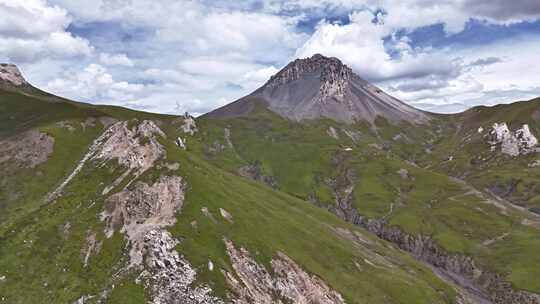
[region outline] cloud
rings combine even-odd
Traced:
[[[56,6],[49,6],[45,1],[33,0],[18,1],[14,0],[2,0],[0,3],[0,14],[3,18],[0,18],[0,36],[7,37],[32,38],[46,36],[50,33],[64,29],[69,25],[71,19],[67,14],[66,10]]]
[[[3,59],[19,63],[28,62],[34,62],[44,57],[66,58],[91,55],[93,48],[86,39],[74,36],[66,30],[72,20],[67,11],[57,6],[50,6],[46,1],[40,0],[17,1],[11,0],[1,0],[0,7],[0,49]]]
[[[350,15],[348,24],[331,23],[324,21],[318,24],[315,31],[311,37],[296,53],[298,57],[307,57],[317,53],[339,58],[354,69],[357,73],[371,81],[377,81],[404,78],[419,78],[430,75],[436,75],[440,77],[454,77],[460,73],[460,65],[449,56],[444,56],[422,49],[413,49],[406,37],[400,39],[392,38],[392,50],[399,56],[391,57],[385,45],[385,38],[391,36],[395,29],[386,25],[384,19],[379,22],[374,22],[375,15],[369,11],[360,11]]]
[[[120,66],[133,67],[134,65],[133,61],[129,58],[128,58],[126,54],[115,54],[101,53],[99,57],[99,61],[103,64],[109,66],[116,66],[114,65]]]
[[[412,0],[395,1],[385,0],[250,0],[242,1],[98,0],[94,1],[42,0],[0,0],[0,59],[23,63],[29,79],[35,79],[37,84],[58,94],[85,101],[102,103],[107,102],[152,111],[171,113],[191,112],[203,113],[252,92],[292,59],[319,53],[340,58],[361,76],[375,83],[392,94],[414,105],[430,105],[431,109],[443,111],[483,103],[535,95],[540,70],[530,63],[538,57],[539,37],[533,36],[517,41],[497,37],[491,45],[450,44],[444,47],[431,45],[429,35],[414,35],[434,25],[445,30],[435,33],[450,41],[459,36],[473,37],[479,34],[470,27],[471,19],[486,29],[492,24],[501,24],[494,29],[521,34],[518,22],[539,20],[537,1],[469,0],[458,1]]]
[[[136,101],[136,96],[144,91],[145,85],[139,84],[129,83],[125,81],[115,81],[112,75],[108,72],[106,68],[98,64],[90,64],[81,71],[71,72],[66,72],[61,78],[57,78],[47,83],[46,89],[63,96],[70,97],[74,99],[103,103],[117,104]]]

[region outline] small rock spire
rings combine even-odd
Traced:
[[[24,86],[28,84],[26,80],[25,80],[17,66],[13,64],[1,63],[0,66],[0,83],[6,83],[17,87]]]

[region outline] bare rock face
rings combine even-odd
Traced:
[[[326,130],[328,131],[326,131],[329,136],[337,140],[339,139],[339,136],[336,130],[336,129],[331,126]]]
[[[175,223],[177,213],[182,207],[184,200],[184,184],[182,178],[177,176],[162,176],[152,185],[140,182],[134,185],[132,190],[125,190],[113,195],[106,200],[105,210],[102,214],[102,218],[106,223],[106,235],[111,237],[116,229],[125,234],[130,246],[130,263],[127,268],[136,268],[142,270],[136,281],[143,284],[151,296],[150,303],[156,304],[175,303],[196,304],[223,303],[221,300],[211,295],[212,290],[206,286],[193,286],[196,279],[196,270],[174,248],[179,242],[164,228]]]
[[[173,239],[169,232],[159,229],[154,229],[147,232],[144,238],[146,248],[145,269],[141,274],[137,280],[144,281],[145,288],[150,291],[152,299],[150,303],[157,304],[198,304],[223,303],[223,301],[211,295],[212,290],[207,286],[193,286],[196,280],[196,270],[174,249],[179,240]]]
[[[192,136],[198,131],[194,117],[193,117],[187,113],[185,113],[182,126],[181,127],[181,128],[183,132]]]
[[[14,86],[18,87],[28,85],[17,66],[10,64],[9,64],[4,63],[0,64],[0,83]]]
[[[102,194],[106,194],[119,184],[131,173],[137,177],[153,166],[156,161],[165,156],[166,151],[157,139],[157,136],[165,137],[165,135],[153,121],[145,120],[131,129],[128,128],[128,121],[123,121],[114,123],[110,126],[94,141],[76,167],[53,192],[48,195],[47,201],[53,200],[61,194],[64,188],[82,169],[89,160],[99,160],[104,163],[111,160],[117,160],[119,164],[128,169],[110,185],[105,188]]]
[[[278,252],[276,257],[271,261],[273,276],[262,266],[257,263],[244,248],[236,249],[231,241],[225,240],[228,255],[229,255],[235,274],[224,272],[227,282],[231,287],[234,293],[232,300],[233,303],[258,303],[262,304],[279,303],[315,303],[326,304],[345,303],[341,295],[331,288],[323,281],[318,277],[308,274],[303,270],[291,259],[283,253]]]
[[[184,185],[181,177],[175,176],[163,176],[152,185],[140,182],[134,185],[134,189],[121,191],[113,195],[106,200],[105,210],[102,215],[102,219],[106,222],[106,228],[105,232],[108,237],[112,236],[115,230],[119,230],[127,235],[132,247],[130,255],[132,265],[137,265],[141,264],[143,256],[144,239],[145,233],[152,229],[172,225],[176,221],[175,214],[182,206],[184,199]]]
[[[136,169],[141,173],[145,171],[153,165],[155,161],[164,155],[165,151],[163,147],[157,140],[156,135],[164,137],[166,136],[153,121],[145,120],[132,129],[128,129],[128,122],[126,121],[113,124],[102,136],[106,138],[97,154],[95,156],[96,159],[106,160],[117,159],[118,163],[130,169]],[[145,144],[140,141],[144,138],[148,139]]]
[[[497,146],[500,146],[501,152],[511,156],[515,156],[524,155],[533,152],[540,152],[540,147],[538,147],[538,140],[531,132],[528,125],[526,124],[513,132],[509,129],[507,124],[504,122],[502,123],[495,123],[492,127],[491,131],[486,135],[488,139],[488,143],[492,146],[492,150],[496,150]]]
[[[430,120],[429,114],[414,108],[390,96],[357,75],[337,58],[330,58],[317,54],[309,58],[298,59],[290,63],[270,79],[264,86],[242,99],[207,114],[208,117],[223,118],[246,115],[254,109],[253,102],[262,101],[267,108],[286,118],[297,121],[322,118],[329,118],[340,122],[351,123],[364,120],[372,124],[379,115],[393,122],[407,121],[413,123],[425,123]]]
[[[53,137],[45,133],[40,132],[36,130],[30,130],[15,138],[0,141],[0,164],[9,161],[14,163],[22,167],[33,168],[46,161],[53,151],[55,141]]]
[[[92,158],[106,161],[116,159],[118,163],[128,170],[118,178],[110,185],[104,189],[103,194],[107,194],[112,189],[123,181],[131,172],[137,177],[153,166],[156,161],[165,156],[165,148],[157,141],[157,136],[165,137],[165,135],[157,125],[153,121],[146,120],[129,130],[127,121],[115,123],[102,135],[101,145]]]
[[[82,250],[81,249],[81,254],[83,261],[83,267],[87,267],[88,266],[91,255],[99,253],[101,249],[102,243],[97,241],[97,236],[95,232],[93,232],[89,231],[86,238],[86,243]]]

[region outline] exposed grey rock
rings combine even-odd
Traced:
[[[1,64],[0,65],[0,82],[2,82],[18,87],[23,86],[28,84],[22,75],[20,71],[16,65],[3,63]]]
[[[231,214],[229,212],[222,208],[219,208],[220,213],[222,217],[226,220],[231,223],[233,223],[233,218]]]
[[[174,304],[223,303],[223,301],[211,295],[212,290],[207,285],[193,286],[196,279],[196,270],[174,249],[179,242],[164,228],[175,223],[176,219],[176,214],[182,207],[184,200],[184,183],[181,177],[175,176],[161,176],[154,184],[150,185],[140,182],[136,183],[131,190],[125,190],[115,194],[107,199],[102,218],[106,223],[106,235],[111,236],[116,229],[125,234],[130,248],[129,252],[130,260],[128,269],[138,269],[142,271],[136,281],[144,284],[150,295],[150,303],[157,304]]]
[[[223,270],[227,282],[232,289],[234,294],[231,297],[233,303],[256,303],[260,304],[283,303],[315,303],[325,304],[346,303],[341,295],[330,287],[321,279],[313,275],[309,275],[302,269],[290,258],[282,252],[278,252],[271,262],[273,276],[261,265],[256,262],[245,248],[236,249],[233,243],[229,240],[225,240],[228,255],[235,273],[233,274]]]
[[[55,141],[53,137],[37,130],[30,130],[18,136],[8,139],[0,141],[0,164],[8,161],[22,167],[33,168],[45,162],[53,152],[54,145]]]
[[[252,103],[260,101],[271,110],[291,120],[299,121],[308,119],[329,118],[341,122],[350,123],[363,120],[372,123],[378,115],[393,122],[406,121],[413,123],[426,123],[430,118],[427,113],[414,108],[388,95],[378,88],[364,80],[355,74],[337,58],[330,58],[317,54],[310,58],[294,60],[270,79],[265,85],[246,97],[206,115],[210,117],[223,118],[239,116],[247,114],[256,107]]]
[[[154,165],[154,162],[161,158],[165,155],[165,149],[158,141],[156,136],[166,137],[165,135],[153,121],[145,120],[129,130],[127,121],[115,123],[104,132],[98,140],[98,146],[95,154],[94,159],[106,161],[115,159],[121,165],[130,170],[137,176],[141,174]]]
[[[192,136],[198,131],[194,117],[193,117],[186,112],[183,117],[183,119],[181,129],[183,132]]]
[[[102,243],[97,241],[97,236],[95,232],[89,231],[88,231],[86,239],[86,243],[82,250],[81,249],[81,254],[83,258],[83,267],[87,267],[89,262],[90,256],[93,254],[98,254],[101,249]]]
[[[152,229],[147,232],[144,238],[145,246],[145,271],[142,272],[138,279],[143,281],[146,288],[151,294],[151,304],[200,304],[223,303],[223,301],[211,295],[212,290],[207,285],[193,286],[196,279],[196,271],[174,248],[179,242],[171,236],[169,232],[161,229]]]
[[[126,234],[132,248],[130,252],[130,265],[139,265],[142,261],[142,248],[144,245],[143,238],[147,231],[159,227],[164,227],[174,224],[176,220],[175,214],[182,206],[184,199],[184,184],[181,177],[175,176],[161,176],[152,186],[145,183],[139,182],[134,185],[133,190],[126,189],[113,195],[106,200],[105,205],[105,209],[102,214],[102,218],[106,223],[106,227],[105,234],[109,237],[113,236],[114,231],[118,230]]]
[[[214,217],[212,213],[211,213],[207,207],[202,207],[201,210],[201,212],[213,222],[215,223],[217,222]]]
[[[488,141],[492,146],[492,152],[497,145],[500,145],[502,153],[512,156],[517,156],[540,151],[540,148],[537,147],[538,143],[538,139],[531,132],[528,125],[526,124],[513,132],[510,131],[507,124],[503,122],[504,123],[494,123],[491,130],[487,135]]]
[[[164,137],[165,135],[156,124],[151,121],[146,120],[128,130],[128,122],[126,121],[115,123],[106,129],[98,138],[94,140],[87,152],[79,162],[77,166],[63,182],[52,192],[48,196],[47,200],[50,201],[60,195],[64,188],[82,169],[89,160],[98,160],[104,163],[111,160],[117,160],[119,164],[128,169],[121,176],[103,190],[103,194],[106,194],[116,186],[120,184],[129,174],[134,174],[136,178],[153,166],[156,161],[165,156],[165,149],[158,141],[156,135]]]
[[[527,167],[531,168],[540,167],[540,160],[535,160],[527,165],[529,166]]]
[[[233,149],[234,147],[231,138],[231,132],[229,128],[224,128],[224,138],[227,145],[230,149]]]
[[[62,231],[64,238],[67,238],[69,236],[71,228],[71,224],[70,222],[66,222],[62,227]]]
[[[331,137],[337,140],[338,138],[339,140],[339,136],[336,130],[336,129],[331,126],[327,129],[327,134]]]
[[[409,174],[408,170],[407,170],[403,168],[401,168],[401,169],[396,172],[400,175],[400,177],[403,179],[407,179],[409,178]]]
[[[175,139],[175,144],[179,147],[184,150],[186,150],[187,146],[186,148],[185,140],[180,137],[177,137],[176,141]]]

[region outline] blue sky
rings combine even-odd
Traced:
[[[201,114],[250,93],[291,60],[317,53],[340,58],[357,73],[403,101],[427,110],[439,112],[456,112],[475,105],[503,103],[540,96],[540,64],[536,64],[540,55],[540,2],[535,0],[405,0],[401,1],[379,0],[262,0],[232,1],[100,0],[90,1],[56,0],[0,0],[0,60],[18,64],[26,78],[36,86],[60,95],[87,102],[118,105],[155,112]]]

